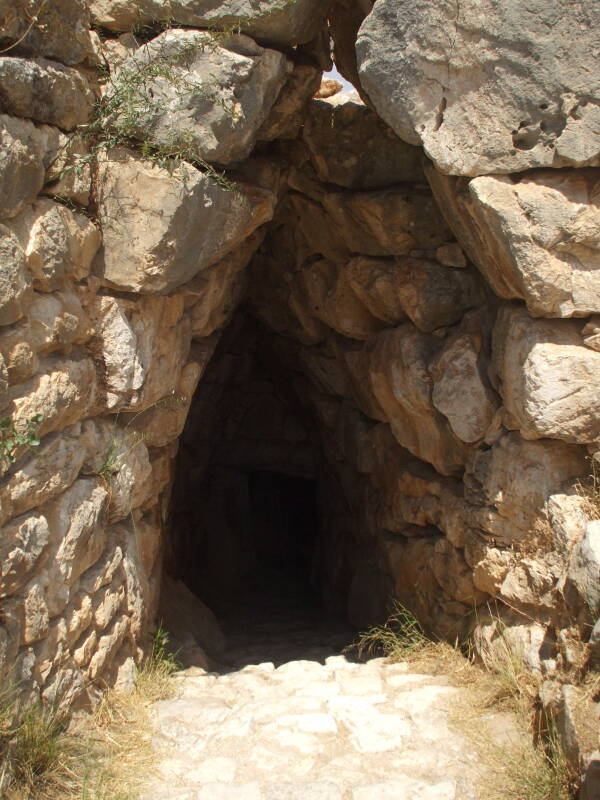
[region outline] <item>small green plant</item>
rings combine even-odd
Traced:
[[[145,43],[112,74],[107,70],[100,71],[100,76],[104,83],[103,97],[96,104],[91,122],[79,128],[79,132],[89,145],[89,152],[77,155],[60,170],[60,178],[65,177],[71,170],[80,173],[87,164],[93,167],[106,158],[106,152],[115,147],[122,146],[137,149],[148,161],[175,174],[184,161],[207,173],[222,188],[238,193],[239,189],[224,173],[217,170],[198,155],[192,131],[175,131],[171,138],[158,142],[153,139],[151,129],[153,116],[161,111],[164,101],[160,90],[166,87],[180,98],[193,97],[221,107],[233,117],[235,113],[233,106],[222,98],[215,80],[206,81],[191,75],[190,68],[193,60],[198,52],[217,49],[219,40],[231,34],[224,32],[212,32],[203,38],[171,48],[164,41],[159,49]],[[179,174],[184,178],[183,170],[179,170]],[[166,22],[163,30],[169,30]]]
[[[18,431],[15,427],[14,423],[10,417],[6,417],[0,418],[0,467],[6,469],[16,460],[17,454],[20,448],[25,447],[36,447],[40,445],[40,441],[38,437],[38,432],[39,426],[43,419],[42,415],[36,414],[27,421],[24,431]]]

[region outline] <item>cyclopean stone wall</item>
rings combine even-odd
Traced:
[[[219,401],[219,369],[203,385],[203,375],[239,304],[298,406],[310,421],[311,475],[326,474],[320,581],[347,598],[350,618],[361,625],[384,611],[391,592],[439,636],[469,638],[481,656],[501,632],[521,648],[529,668],[551,676],[578,661],[577,642],[596,642],[600,592],[600,521],[582,489],[600,447],[600,92],[597,83],[598,7],[590,0],[571,5],[545,0],[533,15],[512,0],[432,4],[423,0],[334,1],[327,21],[326,4],[304,0],[252,3],[62,0],[38,8],[35,1],[0,2],[0,414],[5,424],[0,484],[0,680],[17,682],[52,703],[83,704],[107,684],[129,680],[156,614],[165,540],[174,551],[193,528],[178,506],[169,532],[169,501],[178,442],[193,402],[185,443],[208,439]],[[129,126],[130,146],[109,137],[93,158],[79,127],[91,121],[102,92],[106,103],[148,64],[150,104],[141,104]],[[361,93],[311,100],[329,63],[328,36],[333,36],[336,63]],[[13,431],[26,434],[36,416],[39,446],[6,444]],[[183,164],[148,157],[153,148],[171,148],[184,156]],[[168,53],[175,77],[160,72],[162,54]],[[227,26],[227,35],[199,30],[212,25]],[[274,420],[267,436],[279,438]]]

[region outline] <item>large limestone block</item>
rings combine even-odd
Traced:
[[[272,218],[275,196],[266,190],[240,185],[233,189],[221,187],[214,179],[183,163],[173,174],[138,157],[128,151],[120,149],[108,153],[106,159],[99,165],[98,211],[103,233],[103,246],[96,261],[95,271],[117,288],[145,293],[169,291],[190,280],[202,270],[218,261],[237,246],[259,226]]]
[[[99,419],[86,421],[83,426],[82,440],[87,451],[88,457],[83,465],[83,473],[93,475],[101,475],[109,491],[108,514],[108,522],[113,523],[126,518],[147,499],[150,487],[149,481],[151,472],[147,446],[138,431],[130,429],[127,424],[120,426],[112,420]]]
[[[26,266],[26,258],[18,239],[8,227],[0,224],[0,325],[5,325],[13,323],[23,315],[30,294],[31,278]]]
[[[39,355],[65,349],[74,344],[83,344],[88,341],[91,335],[91,323],[84,311],[76,291],[68,283],[62,291],[50,293],[32,293],[25,318],[17,324],[6,328],[0,334],[0,352],[5,364],[10,384],[16,384],[31,378],[39,368]]]
[[[33,123],[3,114],[0,117],[0,218],[15,216],[26,205],[32,202],[43,186],[45,173],[44,159],[46,155],[46,137]]]
[[[596,170],[539,171],[516,178],[500,176],[486,176],[475,178],[468,183],[445,176],[429,167],[426,172],[442,211],[472,260],[487,279],[496,293],[508,299],[524,299],[532,315],[554,317],[585,316],[600,310],[600,213],[598,206],[600,179]]]
[[[100,478],[83,478],[78,480],[58,498],[42,508],[48,523],[50,538],[51,557],[48,562],[49,581],[46,600],[52,615],[60,613],[68,602],[71,587],[80,576],[99,559],[104,549],[107,537],[104,525],[106,505],[108,498],[108,490]]]
[[[13,520],[0,528],[0,598],[4,598],[13,594],[28,580],[32,571],[48,545],[49,539],[49,533],[47,519],[40,513],[36,512]]]
[[[191,324],[188,316],[184,314],[184,297],[180,294],[167,297],[154,297],[142,296],[134,298],[99,295],[89,309],[96,326],[95,349],[103,366],[103,396],[100,400],[108,410],[143,410],[173,392],[187,358],[191,337]]]
[[[515,306],[505,306],[499,313],[493,335],[493,359],[500,382],[499,390],[506,408],[505,423],[508,427],[519,429],[525,438],[549,437],[569,442],[592,443],[600,437],[600,353],[583,346],[578,324],[570,321],[533,320],[525,309]]]
[[[466,447],[453,433],[446,419],[437,411],[432,402],[433,381],[430,372],[430,365],[436,352],[436,340],[422,333],[408,323],[396,328],[377,335],[368,342],[370,387],[373,394],[386,415],[394,435],[399,444],[421,459],[430,462],[440,473],[448,475],[462,468],[466,454]]]
[[[298,275],[298,279],[302,285],[307,302],[307,311],[325,324],[345,336],[358,339],[366,339],[372,334],[382,329],[382,323],[370,313],[368,309],[354,292],[344,268],[337,265],[333,262],[322,259],[308,264]]]
[[[86,448],[78,441],[79,425],[63,434],[46,437],[39,448],[31,451],[27,459],[19,463],[18,467],[7,476],[0,487],[0,526],[11,517],[23,514],[27,511],[46,502],[66,490],[75,481],[86,455]]]
[[[524,441],[516,431],[503,435],[489,450],[477,450],[469,461],[465,478],[465,495],[468,502],[474,506],[488,507],[477,518],[481,527],[506,544],[524,539],[533,532],[536,520],[544,513],[546,501],[571,485],[576,478],[585,474],[587,468],[584,449],[578,446],[550,440]]]
[[[244,271],[264,237],[264,230],[259,230],[250,235],[241,245],[218,262],[204,271],[185,286],[186,305],[191,308],[192,334],[194,338],[207,337],[226,324],[236,308],[246,286]]]
[[[288,199],[289,216],[294,220],[309,248],[309,252],[316,253],[339,263],[347,262],[353,255],[360,254],[375,256],[407,255],[416,250],[433,250],[453,240],[452,234],[445,224],[432,197],[425,191],[418,191],[403,186],[373,191],[355,192],[335,192],[318,189],[313,199],[293,192]]]
[[[450,0],[434,3],[425,0],[379,0],[361,27],[356,47],[361,85],[382,118],[407,142],[420,144],[441,171],[457,175],[515,172],[534,167],[598,165],[600,152],[600,78],[595,67],[599,42],[600,11],[595,0],[566,4],[558,0],[538,0],[533,6],[509,0],[467,0],[458,6]]]
[[[11,401],[11,416],[16,429],[26,431],[28,422],[35,416],[40,414],[42,418],[38,431],[39,435],[60,430],[86,416],[95,407],[97,388],[96,370],[92,360],[84,356],[72,356],[68,358],[51,356],[40,363],[40,372],[26,383],[11,387],[9,394]]]
[[[332,222],[350,253],[379,256],[384,255],[408,255],[414,249],[434,249],[452,240],[452,236],[445,224],[432,197],[427,192],[408,190],[401,188],[393,188],[377,191],[348,193],[326,192],[321,199],[322,205],[330,219],[325,222],[331,227]],[[304,231],[310,241],[310,228]]]
[[[314,100],[309,104],[307,117],[302,132],[303,140],[309,151],[312,164],[320,180],[353,189],[376,189],[407,181],[422,182],[423,174],[421,165],[422,155],[421,150],[402,141],[378,116],[355,97],[343,94],[337,94],[325,100]]]
[[[288,268],[282,270],[282,261],[278,258],[259,254],[252,260],[248,284],[248,298],[253,311],[271,330],[305,344],[315,344],[324,340],[327,336],[328,330],[324,323],[309,313],[307,299],[302,291],[303,287],[295,277],[293,270]]]
[[[286,82],[277,99],[272,107],[268,117],[261,127],[258,134],[259,140],[270,141],[274,139],[295,139],[304,122],[308,103],[320,86],[322,72],[310,63],[299,62],[294,64],[293,71],[289,74]]]
[[[498,405],[498,400],[486,377],[485,362],[482,356],[482,348],[481,335],[466,333],[460,333],[445,342],[442,350],[431,369],[434,382],[432,397],[433,405],[447,418],[454,433],[464,442],[471,443],[483,439],[491,425]]]
[[[6,223],[17,236],[25,252],[27,265],[33,276],[33,288],[43,291],[53,291],[62,287],[66,279],[77,281],[81,280],[89,274],[92,261],[101,243],[101,236],[97,227],[83,214],[75,213],[66,207],[47,198],[40,198],[34,204]]]
[[[570,594],[573,603],[573,591],[579,595],[581,606],[587,609],[594,618],[600,610],[600,521],[593,521],[588,526],[584,536],[581,541],[577,543],[572,552],[567,574],[567,590]]]
[[[125,134],[173,152],[183,151],[187,160],[199,159],[223,165],[235,163],[247,157],[255,145],[260,127],[265,121],[292,68],[291,64],[281,52],[261,47],[248,37],[234,34],[229,39],[217,38],[206,32],[174,29],[165,32],[135,51],[115,72],[106,95],[117,104],[114,122]],[[138,94],[132,98],[132,88]]]
[[[328,3],[321,0],[226,0],[216,3],[211,0],[120,0],[90,0],[90,10],[96,23],[111,30],[126,31],[145,23],[168,18],[187,26],[238,29],[256,39],[284,47],[308,42],[313,39],[321,27],[327,12]]]
[[[0,41],[3,47],[9,47],[11,55],[43,56],[70,65],[78,64],[85,60],[94,64],[98,62],[98,48],[94,35],[90,30],[90,17],[87,0],[53,0],[42,5],[38,0],[0,0]]]
[[[94,96],[84,76],[75,69],[44,59],[30,59],[11,57],[0,57],[0,108],[4,113],[19,117],[30,118],[34,121],[54,125],[65,130],[70,130],[87,122],[93,109]]]
[[[407,316],[403,306],[398,288],[398,281],[400,273],[395,259],[387,258],[379,258],[363,256],[357,256],[349,261],[344,268],[348,276],[348,280],[354,291],[372,315],[383,322],[394,326],[406,320]]]
[[[435,261],[419,258],[404,257],[396,259],[395,288],[401,305],[405,313],[420,331],[431,332],[437,328],[451,325],[459,321],[466,311],[484,303],[484,294],[476,275],[462,269],[455,269],[442,266]]]

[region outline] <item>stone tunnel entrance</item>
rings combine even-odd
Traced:
[[[167,573],[180,580],[214,612],[240,662],[260,660],[283,661],[312,655],[327,657],[352,639],[352,629],[347,623],[347,605],[352,577],[355,540],[350,506],[326,462],[315,419],[293,376],[293,365],[282,357],[280,338],[243,311],[237,314],[218,346],[196,392],[181,441],[171,509],[171,537],[166,562]],[[335,543],[342,537],[344,546]]]

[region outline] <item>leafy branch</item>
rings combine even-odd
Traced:
[[[10,417],[6,417],[0,418],[0,466],[4,469],[8,468],[16,459],[18,450],[22,447],[36,447],[40,445],[40,441],[37,434],[39,426],[43,418],[41,414],[36,414],[27,421],[25,430],[22,432],[17,431]]]

